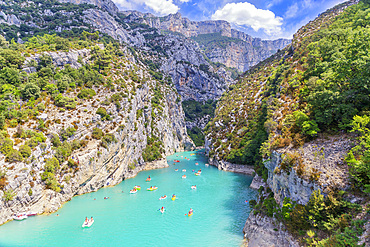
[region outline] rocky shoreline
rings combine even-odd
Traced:
[[[234,164],[224,161],[219,161],[212,158],[209,158],[209,164],[214,166],[221,170],[238,173],[249,175],[253,176],[255,173],[254,168],[251,166]]]
[[[58,196],[61,195],[51,190],[45,190],[41,197],[36,200],[31,201],[29,204],[33,204],[27,208],[29,209],[27,210],[20,208],[24,211],[32,211],[37,213],[37,215],[48,214],[54,213],[60,209],[66,202],[70,201],[73,197],[93,192],[95,192],[101,188],[106,187],[112,187],[117,185],[124,180],[134,178],[139,172],[144,171],[166,168],[169,167],[166,158],[152,162],[148,162],[141,166],[137,166],[134,170],[130,170],[124,174],[124,178],[120,181],[114,181],[113,178],[110,184],[109,180],[100,187],[82,193],[78,193],[64,194],[66,196]],[[12,220],[12,219],[6,216],[7,220],[0,223],[0,226]],[[5,210],[0,216],[4,216]]]

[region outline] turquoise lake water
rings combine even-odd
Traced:
[[[49,215],[35,216],[19,222],[13,221],[0,226],[0,247],[25,246],[29,247],[36,246],[193,246],[241,246],[243,238],[242,229],[250,212],[250,206],[244,201],[255,199],[257,192],[249,188],[252,177],[234,173],[221,171],[212,166],[206,167],[207,158],[202,155],[189,155],[195,152],[183,152],[167,157],[169,168],[141,172],[134,178],[126,180],[114,187],[103,188],[95,192],[75,197],[55,213]],[[91,228],[80,227],[86,217],[94,216],[95,221]],[[135,194],[128,193],[135,185],[139,185],[143,188]],[[159,187],[156,191],[146,191],[150,185]],[[195,213],[189,217],[185,215],[191,207]],[[203,170],[200,176],[195,176],[193,171]],[[157,210],[163,206],[167,209],[163,214]],[[176,194],[178,199],[174,201],[170,200],[172,194]],[[149,174],[152,178],[151,182],[144,182]],[[173,164],[173,159],[180,159],[179,163]],[[159,200],[162,195],[167,195],[167,199]],[[196,191],[191,189],[191,185],[197,185]],[[189,162],[180,156],[190,158]],[[188,177],[182,180],[184,174]],[[111,197],[105,201],[104,197]],[[186,168],[186,172],[181,171]]]

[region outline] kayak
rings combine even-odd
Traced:
[[[183,169],[182,172],[186,172],[186,169]]]
[[[181,161],[179,160],[174,160],[174,162],[179,163]]]
[[[134,185],[134,189],[139,190],[141,190],[141,186],[136,185],[135,187]]]
[[[196,186],[191,186],[191,189],[196,189]]]
[[[164,210],[160,209],[160,212],[163,214],[165,212],[165,208],[162,209]]]
[[[130,194],[138,193],[137,192],[137,190],[135,189],[131,190],[130,189]]]
[[[83,228],[90,227],[91,227],[91,226],[94,222],[94,220],[88,220],[88,221],[83,223],[82,226]]]
[[[186,178],[186,175],[183,175],[182,178]]]
[[[167,198],[166,194],[165,196],[162,196],[158,199],[161,200],[166,199]]]
[[[173,202],[176,198],[176,196],[173,196],[172,198]]]
[[[189,213],[186,215],[189,216],[189,217],[193,215],[193,212]]]
[[[147,178],[146,180],[147,182],[151,181],[151,178]]]
[[[199,165],[199,163],[195,163],[195,165]]]
[[[197,172],[197,173],[194,174],[197,176],[199,176],[201,174]]]
[[[205,164],[206,167],[210,166],[208,165],[210,164]]]
[[[175,171],[178,171],[178,169],[175,169]]]
[[[148,191],[153,191],[159,189],[155,186],[151,188],[147,188]]]

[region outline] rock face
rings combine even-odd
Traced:
[[[219,161],[212,158],[209,158],[209,164],[215,166],[220,170],[228,171],[232,172],[245,174],[248,175],[253,175],[255,172],[253,167],[251,166],[243,165],[233,164],[229,162],[223,161]]]
[[[183,100],[187,100],[192,99],[198,101],[205,101],[209,99],[213,100],[218,99],[230,84],[234,83],[234,81],[226,71],[222,68],[215,70],[205,59],[198,47],[189,41],[180,41],[178,36],[165,36],[162,41],[162,47],[168,47],[167,54],[169,55],[167,60],[163,61],[161,68],[162,70],[170,75],[178,91],[181,95]]]
[[[348,135],[342,135],[323,138],[318,138],[314,141],[306,143],[298,150],[291,150],[283,149],[272,152],[269,160],[264,163],[268,171],[268,176],[267,183],[274,193],[276,202],[282,204],[284,197],[288,197],[301,204],[306,204],[309,200],[310,196],[314,190],[320,189],[324,193],[328,193],[333,190],[345,190],[348,186],[348,170],[347,165],[343,164],[344,159],[351,148],[351,142]],[[292,167],[288,173],[284,171],[277,172],[282,160],[282,153],[292,153],[297,152],[302,157],[303,171],[301,175],[297,175],[297,166]]]
[[[243,229],[244,234],[248,247],[298,247],[300,246],[297,241],[294,240],[294,237],[289,234],[285,229],[282,223],[277,223],[272,219],[266,216],[254,215],[254,211],[252,211],[249,216]]]
[[[201,45],[201,47],[204,51],[207,56],[212,62],[225,64],[227,67],[236,68],[239,72],[244,72],[254,65],[270,56],[275,53],[278,49],[282,49],[290,43],[290,40],[282,39],[270,41],[264,41],[260,39],[255,38],[251,38],[245,37],[247,39],[238,41],[238,40],[231,41],[225,46],[219,46]]]
[[[145,163],[142,154],[147,145],[147,138],[155,135],[163,144],[163,156],[169,155],[175,152],[192,149],[194,145],[187,135],[183,111],[180,102],[177,102],[178,95],[174,89],[166,85],[159,87],[154,80],[149,79],[139,87],[135,87],[136,91],[131,97],[130,102],[127,97],[120,101],[121,107],[117,108],[113,103],[105,106],[112,119],[108,121],[100,121],[100,116],[96,114],[97,102],[101,102],[115,94],[106,88],[94,87],[97,94],[92,100],[84,100],[77,104],[77,109],[62,112],[52,104],[48,104],[43,114],[50,123],[46,141],[43,146],[38,145],[32,153],[34,157],[30,164],[18,162],[16,166],[6,162],[4,155],[0,153],[0,163],[6,170],[7,184],[3,191],[13,190],[15,194],[14,199],[9,201],[0,200],[0,224],[12,219],[12,214],[31,210],[41,214],[55,211],[65,202],[69,200],[75,195],[91,192],[105,186],[113,186],[125,179],[133,177],[141,170],[161,168],[168,166],[166,160],[162,159],[151,163]],[[54,133],[58,133],[67,126],[77,126],[77,131],[67,141],[80,140],[88,140],[87,145],[73,152],[72,157],[79,162],[78,169],[73,172],[68,171],[57,175],[56,179],[61,185],[62,189],[60,193],[45,188],[40,176],[43,172],[46,159],[53,157],[55,151],[52,147],[50,136]],[[130,69],[136,68],[138,77],[150,77],[144,66],[136,62],[134,57],[127,50],[123,50],[124,58],[121,63],[125,68]],[[88,59],[89,50],[84,50],[65,53],[51,53],[55,66],[76,62],[73,58],[77,54],[86,54]],[[114,136],[116,140],[105,147],[101,146],[100,141],[90,138],[92,131],[95,126]],[[164,96],[161,102],[161,112],[150,104],[153,94],[153,87]],[[28,128],[36,128],[37,120],[30,120]],[[76,97],[76,92],[70,92],[67,97]],[[35,55],[28,60],[37,60],[40,55]],[[9,133],[13,133],[16,129],[8,128]],[[117,72],[115,80],[122,79]],[[0,198],[3,198],[4,192],[0,190]],[[33,70],[25,65],[25,71]],[[19,145],[13,147],[19,149]]]
[[[278,204],[282,204],[284,198],[289,197],[293,200],[301,204],[305,204],[308,202],[311,195],[313,191],[321,188],[317,184],[303,179],[298,176],[295,169],[291,168],[289,175],[285,172],[282,171],[280,174],[275,174],[274,172],[276,168],[280,165],[281,161],[281,154],[274,152],[271,155],[270,161],[265,162],[265,166],[268,170],[268,176],[267,183],[268,185],[274,193],[275,200]]]
[[[98,9],[88,9],[83,12],[85,22],[93,26],[97,30],[110,36],[124,43],[130,43],[134,45],[142,45],[145,41],[144,37],[139,33],[134,36],[131,35],[116,21],[112,15],[105,11]]]
[[[206,34],[219,34],[222,36],[232,38],[232,39],[227,40],[227,45],[218,45],[212,42],[212,38],[209,40],[210,44],[200,46],[210,60],[216,63],[218,62],[224,64],[228,67],[237,68],[241,73],[247,70],[252,66],[263,60],[273,54],[279,49],[281,49],[288,45],[291,41],[287,39],[269,40],[262,40],[258,38],[254,38],[249,35],[234,29],[232,29],[230,23],[221,20],[213,21],[202,21],[196,22],[182,17],[180,13],[172,14],[160,18],[150,14],[146,14],[135,11],[123,11],[122,13],[127,15],[127,20],[131,22],[137,22],[146,24],[154,28],[162,30],[180,33],[187,37],[194,37]]]
[[[76,69],[81,67],[83,63],[85,65],[90,58],[90,50],[88,49],[82,49],[80,50],[72,50],[68,52],[44,52],[43,54],[51,57],[55,66],[59,67],[63,67],[67,64]],[[29,65],[31,61],[34,61],[39,62],[39,57],[40,59],[41,54],[35,54],[25,59],[25,65]],[[36,68],[35,67],[25,66],[26,67],[22,70],[28,73],[36,72]],[[100,45],[100,49],[104,49],[104,45]],[[78,61],[80,57],[81,61]]]

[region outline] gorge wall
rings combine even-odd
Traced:
[[[64,92],[63,97],[75,98],[76,102],[76,108],[66,110],[49,103],[50,99],[38,101],[46,105],[38,117],[43,120],[48,129],[42,131],[46,137],[42,145],[37,145],[32,152],[32,159],[14,163],[8,162],[4,154],[0,154],[1,170],[6,172],[6,185],[0,193],[1,199],[5,192],[13,191],[14,199],[8,200],[0,200],[0,224],[12,219],[12,214],[31,210],[39,214],[52,212],[56,210],[64,203],[76,195],[95,191],[102,187],[115,185],[123,180],[131,177],[143,169],[152,169],[166,167],[167,163],[164,157],[179,151],[189,150],[193,148],[193,144],[187,135],[183,111],[175,88],[158,83],[148,72],[146,67],[131,54],[127,47],[123,47],[119,60],[112,62],[113,69],[107,78],[113,83],[115,90],[102,86],[93,86],[96,95],[89,99],[81,99],[76,97],[80,89]],[[77,130],[68,138],[64,142],[74,143],[75,140],[84,140],[84,145],[73,151],[70,155],[76,163],[72,169],[67,161],[60,164],[60,171],[55,177],[60,186],[60,192],[46,188],[42,178],[44,171],[45,162],[51,159],[57,152],[52,140],[54,134],[60,134],[69,127],[73,127]],[[61,68],[70,65],[78,70],[82,65],[94,63],[91,57],[91,50],[85,49],[66,52],[44,52],[43,56],[47,55],[52,58],[54,66]],[[15,142],[14,149],[18,150],[25,142],[21,139],[17,139],[14,134],[20,131],[38,130],[39,119],[29,119],[25,125],[14,128],[8,126],[7,131],[10,140]],[[161,144],[163,158],[153,162],[145,162],[143,158],[145,150],[149,146],[148,138],[156,138]],[[36,54],[27,58],[23,70],[29,73],[35,73],[35,67],[28,67],[32,62],[39,63],[42,56]],[[114,102],[108,101],[124,86],[128,95]],[[111,140],[106,142],[93,138],[96,128],[102,130],[103,136],[109,136]],[[104,107],[110,116],[107,121],[95,112],[99,107]],[[140,82],[127,78],[127,70],[133,70],[135,75],[131,75],[139,78]],[[156,105],[152,104],[155,97],[158,101]],[[84,60],[79,60],[79,56],[83,56]],[[20,105],[25,103],[19,100]],[[104,45],[99,45],[102,50]]]

